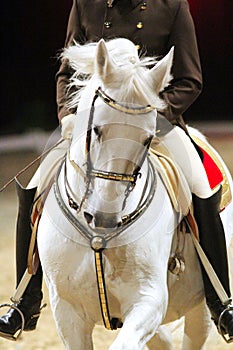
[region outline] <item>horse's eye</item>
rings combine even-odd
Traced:
[[[100,128],[101,127],[96,126],[95,125],[93,129],[95,133],[98,138],[99,141],[102,135],[102,132]]]

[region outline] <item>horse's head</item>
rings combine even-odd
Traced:
[[[164,102],[159,98],[159,94],[168,84],[171,77],[170,73],[173,56],[173,49],[159,62],[155,63],[155,59],[145,58],[140,61],[135,45],[127,39],[116,39],[105,43],[102,39],[97,45],[93,44],[68,48],[63,56],[68,59],[75,70],[71,85],[84,84],[79,78],[81,74],[89,75],[90,79],[86,81],[86,87],[73,98],[73,106],[78,102],[77,119],[77,124],[74,129],[71,150],[71,156],[76,164],[84,164],[85,191],[83,188],[83,212],[88,223],[96,228],[115,228],[120,223],[126,196],[134,189],[151,140],[155,136],[156,124],[156,110],[164,108]],[[95,48],[95,57],[93,61],[93,52]],[[153,64],[153,68],[147,68]],[[78,117],[84,115],[83,119]]]

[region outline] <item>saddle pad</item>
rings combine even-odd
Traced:
[[[178,169],[175,164],[171,159],[171,158],[159,152],[153,148],[150,148],[150,154],[155,156],[152,158],[155,164],[155,166],[166,188],[171,201],[175,210],[185,216],[189,211],[191,203],[191,195],[189,187],[186,180],[184,176]]]
[[[219,168],[212,158],[210,156],[203,148],[199,146],[200,150],[201,149],[203,156],[203,160],[202,160],[208,179],[211,188],[213,191],[213,189],[221,184],[223,180],[223,175]]]
[[[222,197],[220,205],[220,211],[224,210],[226,206],[230,203],[232,199],[232,195],[230,186],[226,172],[224,163],[220,156],[217,153],[205,140],[201,139],[195,135],[191,135],[193,140],[201,150],[203,153],[203,162],[209,182],[210,186],[214,193],[218,189],[221,184],[222,188]]]

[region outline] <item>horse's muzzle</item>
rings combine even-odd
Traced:
[[[85,211],[84,214],[86,221],[92,228],[94,228],[99,229],[97,228],[104,229],[113,229],[118,227],[119,225],[119,217],[114,212],[113,214],[98,212],[94,214],[89,213]]]

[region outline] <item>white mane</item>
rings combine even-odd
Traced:
[[[165,106],[164,102],[154,92],[152,83],[148,74],[144,74],[150,69],[148,67],[154,66],[157,62],[156,57],[145,57],[139,58],[137,49],[131,41],[123,38],[118,38],[105,42],[111,59],[117,67],[117,75],[115,74],[109,81],[109,87],[113,87],[118,88],[118,94],[117,99],[120,101],[125,101],[134,103],[134,98],[139,95],[143,96],[148,103],[153,105],[158,109],[163,109]],[[67,59],[73,71],[73,74],[71,78],[68,87],[67,93],[69,97],[68,107],[73,108],[77,108],[79,101],[81,97],[83,88],[89,83],[91,78],[99,79],[96,70],[95,56],[98,43],[91,43],[83,45],[75,43],[75,45],[64,49],[62,56],[62,59]]]

